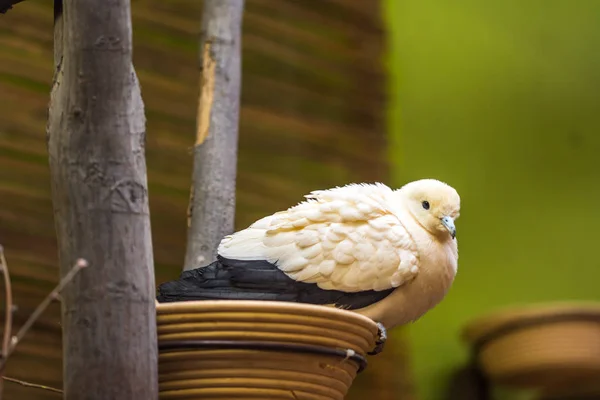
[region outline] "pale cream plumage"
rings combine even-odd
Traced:
[[[382,301],[357,311],[389,327],[417,319],[442,299],[452,282],[456,272],[458,255],[456,241],[440,221],[444,217],[454,220],[459,215],[460,198],[454,189],[440,181],[428,179],[410,183],[395,191],[382,184],[353,184],[332,189],[315,191],[306,196],[307,200],[295,206],[259,220],[246,229],[224,238],[217,251],[222,257],[242,260],[268,260],[294,280],[317,284],[320,288],[352,292],[398,288]],[[431,208],[424,211],[424,201]]]

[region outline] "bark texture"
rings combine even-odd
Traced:
[[[56,73],[51,95],[48,129],[48,140],[54,213],[57,234],[61,275],[66,274],[79,256],[87,259],[91,265],[79,274],[63,293],[63,359],[65,399],[116,400],[157,399],[157,345],[154,295],[155,291],[145,156],[145,116],[139,85],[132,63],[131,18],[129,0],[65,0],[62,17],[55,15]]]
[[[244,0],[204,0],[204,6],[200,44],[200,92],[197,117],[197,125],[191,190],[188,214],[188,234],[184,270],[189,270],[210,262],[215,258],[218,244],[224,236],[233,232],[234,226],[239,112],[241,81],[241,57],[240,53],[242,20],[244,4]]]

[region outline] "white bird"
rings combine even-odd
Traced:
[[[160,285],[158,300],[162,302],[207,299],[277,300],[329,305],[351,310],[369,317],[379,324],[383,342],[386,329],[415,321],[441,301],[453,283],[457,270],[458,255],[455,222],[460,212],[460,198],[456,190],[444,183],[433,179],[425,179],[408,183],[396,191],[383,184],[352,184],[327,190],[313,191],[298,205],[259,220],[247,228],[225,237],[219,244],[217,262],[183,273],[179,280]]]

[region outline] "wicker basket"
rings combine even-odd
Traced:
[[[157,322],[159,346],[159,381],[160,399],[261,399],[324,400],[343,399],[358,372],[366,365],[365,356],[375,345],[377,327],[373,321],[356,313],[328,307],[283,302],[222,300],[224,301],[197,301],[157,304]]]
[[[476,348],[477,360],[485,372],[495,383],[513,386],[535,388],[555,388],[582,384],[600,380],[600,303],[555,303],[553,304],[535,305],[514,309],[508,309],[479,319],[471,323],[464,332],[465,339]]]

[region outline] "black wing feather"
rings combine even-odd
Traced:
[[[370,290],[351,293],[335,290],[323,290],[313,283],[298,282],[289,277],[275,265],[263,260],[250,261],[228,259],[218,256],[216,261],[206,266],[183,272],[178,280],[163,283],[159,286],[157,300],[161,302],[189,301],[194,300],[223,300],[227,299],[244,300],[260,300],[283,301],[323,305],[334,304],[338,307],[350,310],[359,309],[379,301],[388,296],[394,289],[379,291]]]

